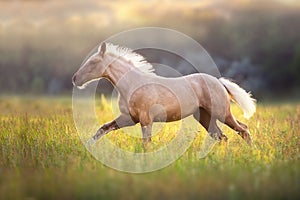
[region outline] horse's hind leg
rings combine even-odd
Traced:
[[[246,141],[248,145],[251,145],[251,136],[249,131],[247,125],[243,124],[243,123],[236,120],[233,116],[230,111],[229,111],[225,119],[225,121],[224,123],[234,130],[237,131],[240,136]]]
[[[211,116],[205,109],[201,108],[198,110],[201,112],[197,113],[193,113],[195,114],[193,115],[196,120],[199,121],[202,126],[208,131],[209,135],[215,139],[219,140],[220,142],[223,138],[224,141],[226,141],[229,139],[223,133],[219,127],[217,126],[216,119],[211,117]],[[199,115],[200,113],[200,117]]]
[[[243,123],[238,120],[236,120],[240,126],[241,126],[246,129],[248,129],[248,126],[247,125]]]

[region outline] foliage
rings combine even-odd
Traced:
[[[160,7],[154,2],[131,2],[125,5],[118,1],[108,2],[91,1],[85,2],[81,5],[77,2],[53,3],[39,2],[41,12],[32,14],[32,10],[37,10],[35,3],[23,3],[24,17],[20,17],[14,6],[9,7],[10,3],[0,2],[3,8],[0,26],[0,91],[4,93],[63,93],[72,89],[71,79],[72,74],[77,70],[89,51],[101,41],[112,35],[121,31],[136,27],[153,26],[171,28],[183,32],[198,41],[214,59],[220,58],[229,62],[224,67],[228,69],[233,62],[240,61],[246,58],[255,66],[257,73],[249,75],[248,79],[260,79],[251,82],[263,82],[265,86],[252,84],[248,89],[254,91],[253,87],[263,88],[261,94],[268,92],[272,93],[285,92],[286,95],[290,95],[292,91],[300,88],[299,65],[299,59],[300,55],[299,46],[300,39],[299,35],[300,29],[299,23],[300,15],[298,3],[286,4],[282,1],[220,1],[211,4],[175,1],[168,5],[168,1],[159,3]],[[156,57],[157,62],[163,60],[159,55],[146,55],[146,57]],[[62,16],[60,10],[68,10],[68,14]],[[244,71],[252,71],[243,65]],[[145,36],[145,40],[151,39],[151,36]]]

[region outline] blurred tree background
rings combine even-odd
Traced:
[[[81,0],[69,1],[25,0],[21,1],[0,1],[0,94],[23,94],[28,93],[45,94],[66,94],[72,91],[71,76],[79,67],[87,54],[99,43],[114,34],[128,29],[146,26],[156,26],[174,29],[184,33],[196,40],[206,49],[218,66],[222,75],[233,79],[247,89],[253,91],[255,97],[262,98],[266,96],[277,95],[290,97],[299,95],[300,82],[300,1],[286,0],[237,0],[229,1],[223,0],[183,1],[157,1],[153,0],[145,1],[85,1]],[[177,69],[184,73],[184,66],[177,65]]]

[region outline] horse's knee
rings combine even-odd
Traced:
[[[248,145],[251,145],[252,141],[250,132],[247,130],[245,131],[239,132],[238,134],[245,140]]]

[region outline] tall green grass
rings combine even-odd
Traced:
[[[229,142],[215,145],[209,155],[203,159],[199,159],[198,152],[205,134],[204,129],[199,126],[199,133],[190,147],[182,157],[168,167],[157,171],[145,174],[128,174],[111,169],[94,159],[81,143],[73,122],[72,114],[71,99],[60,97],[55,98],[47,97],[1,97],[0,105],[0,199],[147,199],[272,199],[296,199],[300,197],[299,176],[300,165],[299,161],[300,103],[287,103],[258,105],[258,110],[254,117],[247,121],[251,131],[254,145],[250,147],[236,134],[228,128],[224,127],[224,132],[229,138]],[[122,133],[122,130],[111,132],[107,137],[121,147],[134,151],[141,141]],[[98,125],[113,118],[109,113],[109,102],[103,97],[97,104],[97,111],[103,114]],[[172,133],[161,131],[153,140],[154,146],[171,141]],[[233,106],[233,112],[237,118],[242,119],[242,114],[237,107]],[[168,124],[166,130],[172,130],[172,124]]]

